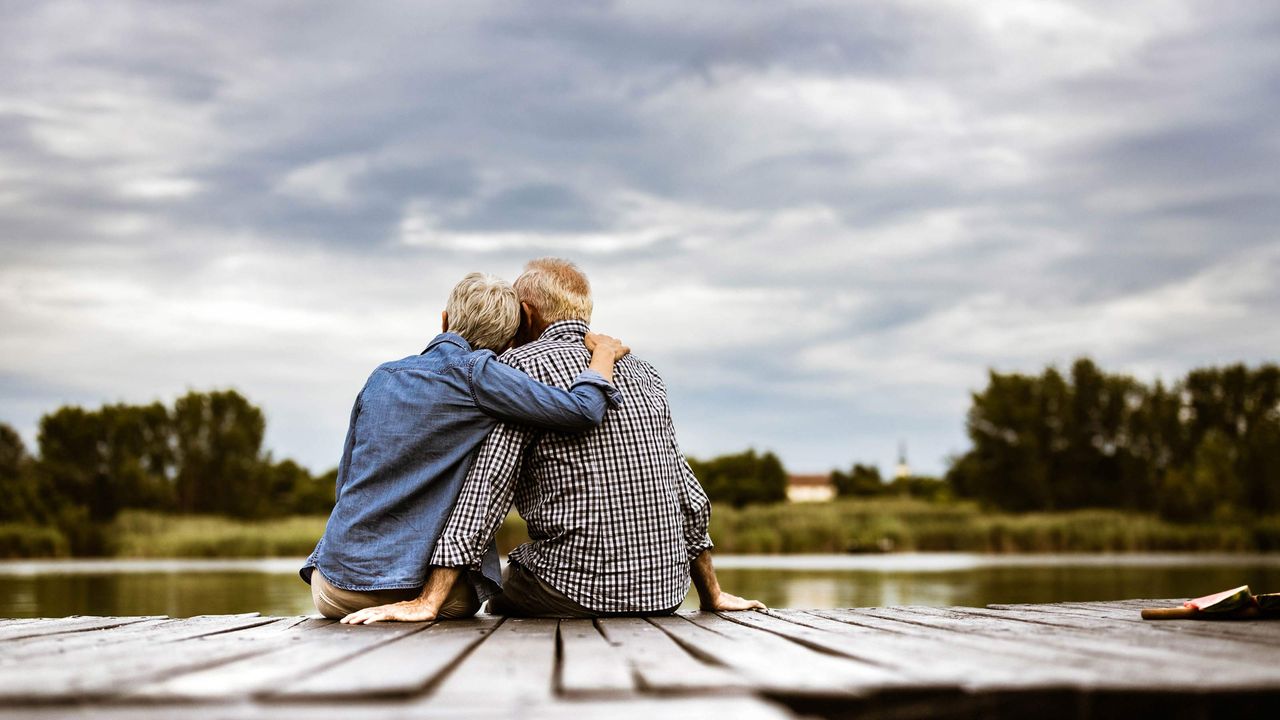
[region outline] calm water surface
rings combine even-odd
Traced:
[[[723,556],[715,558],[721,583],[730,592],[760,599],[772,607],[821,608],[917,604],[939,606],[1197,596],[1247,583],[1257,592],[1280,592],[1280,555],[1061,555],[995,556],[960,554],[899,554],[874,556]],[[302,560],[71,561],[0,562],[0,617],[52,617],[70,615],[164,615],[175,616],[253,612],[273,615],[312,614],[309,591],[295,573]],[[685,606],[697,605],[692,594]]]

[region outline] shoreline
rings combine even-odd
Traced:
[[[1280,568],[1280,552],[1262,553],[1185,552],[1175,553],[1031,553],[1009,554],[954,552],[904,552],[869,555],[796,554],[791,555],[739,554],[715,555],[717,569],[732,570],[765,570],[785,572],[948,573],[988,568],[1059,567],[1174,568],[1204,565],[1252,567],[1261,566]],[[154,574],[182,573],[255,572],[267,574],[295,574],[305,558],[301,557],[273,558],[75,558],[24,560],[0,560],[0,577],[19,577],[55,574],[80,575],[127,573]]]

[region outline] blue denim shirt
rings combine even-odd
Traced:
[[[490,350],[473,351],[465,339],[454,333],[441,333],[418,355],[380,365],[371,375],[354,403],[337,477],[337,500],[322,537],[299,573],[308,584],[315,568],[335,587],[360,591],[412,588],[424,585],[432,552],[455,503],[478,446],[500,420],[566,433],[591,430],[601,422],[609,406],[619,407],[622,395],[598,373],[589,370],[580,374],[569,391],[542,384],[522,372],[499,362]],[[481,573],[497,586],[501,580],[496,547],[492,542],[481,565]],[[474,577],[473,581],[484,598],[491,586]]]

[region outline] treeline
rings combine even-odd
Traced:
[[[190,514],[216,514],[244,520],[328,512],[334,503],[335,470],[318,477],[291,460],[277,461],[262,449],[265,421],[262,411],[235,391],[189,392],[169,407],[157,402],[147,405],[110,404],[95,410],[66,406],[40,419],[37,455],[31,456],[13,428],[0,423],[0,549],[0,554],[25,554],[21,544],[25,541],[40,544],[65,542],[73,554],[99,554],[110,550],[105,528],[124,509]]]
[[[707,460],[688,457],[688,462],[712,502],[733,506],[737,508],[786,501],[789,476],[779,458],[772,452],[759,453],[751,449],[740,453],[724,455]],[[915,498],[942,503],[951,498],[951,490],[943,479],[924,476],[906,476],[886,482],[876,466],[855,463],[849,472],[837,470],[830,474],[837,496],[855,498]]]
[[[1038,376],[991,372],[986,389],[974,395],[966,426],[973,448],[955,460],[946,478],[955,495],[977,499],[987,506],[1013,511],[1113,508],[1154,511],[1166,519],[1185,522],[1280,513],[1280,367],[1270,364],[1253,369],[1240,365],[1195,370],[1171,385],[1142,383],[1127,375],[1105,373],[1087,358],[1076,361],[1066,376],[1051,366]]]
[[[705,461],[690,457],[686,459],[711,501],[739,507],[751,504],[769,503],[783,501],[787,498],[788,475],[779,458],[772,452],[758,454],[753,448],[741,453],[724,455]]]
[[[866,498],[883,497],[905,497],[921,499],[936,502],[944,502],[952,498],[952,493],[948,484],[940,478],[912,475],[896,478],[886,483],[877,466],[855,463],[848,473],[838,470],[832,472],[831,479],[837,495],[841,497]]]

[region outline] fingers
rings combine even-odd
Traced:
[[[363,624],[371,624],[385,619],[389,616],[382,605],[377,607],[367,608],[348,614],[338,622],[344,624],[356,625]]]
[[[589,332],[584,337],[584,341],[588,349],[593,349],[597,346],[602,345],[615,347],[623,345],[621,341],[614,337],[594,332]]]
[[[343,624],[360,624],[367,615],[367,610],[361,610],[349,614],[342,618],[339,622]]]

